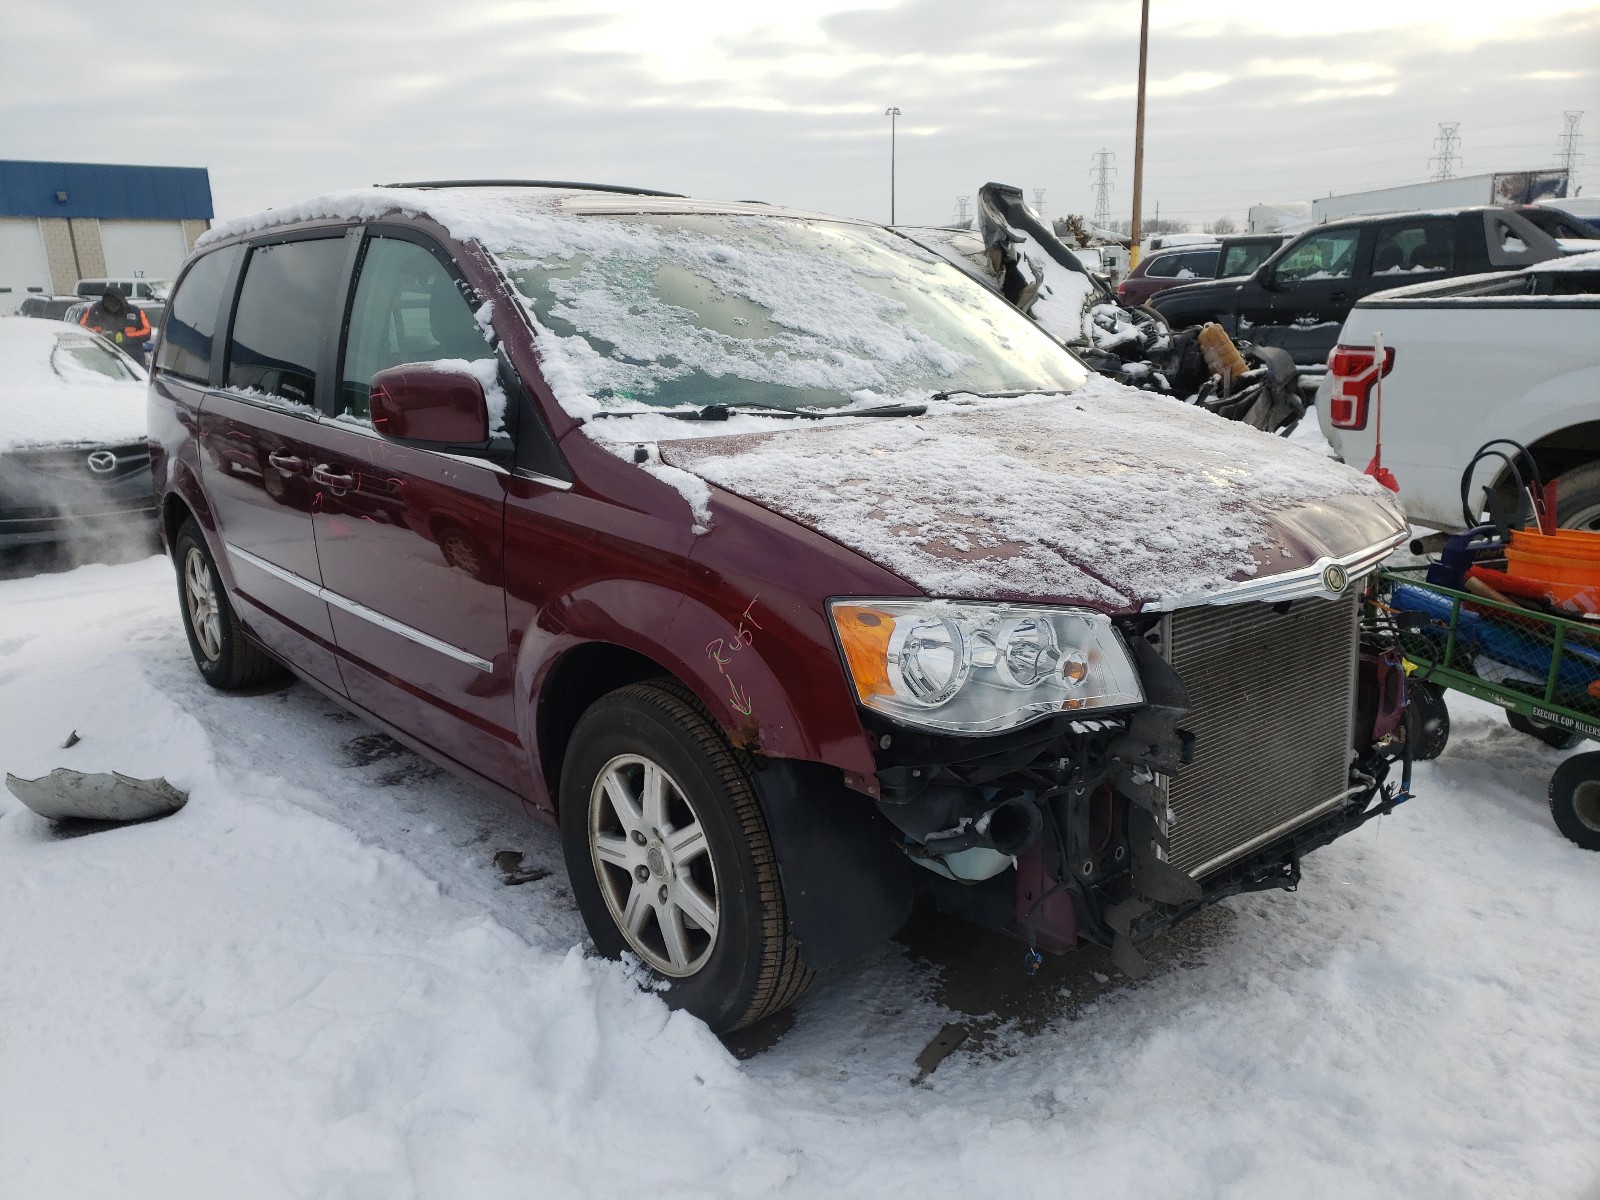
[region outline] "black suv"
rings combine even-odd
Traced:
[[[1176,287],[1158,294],[1150,303],[1174,329],[1215,320],[1231,335],[1258,345],[1277,346],[1289,351],[1299,367],[1320,366],[1334,346],[1341,326],[1356,301],[1372,293],[1401,285],[1529,265],[1563,253],[1553,238],[1514,210],[1488,206],[1439,212],[1364,216],[1314,226],[1286,245],[1246,278],[1226,278]]]

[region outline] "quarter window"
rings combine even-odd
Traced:
[[[227,386],[261,393],[296,406],[312,407],[315,403],[317,364],[343,261],[343,237],[256,246],[251,252],[239,297],[228,354]]]
[[[493,356],[470,307],[445,265],[422,245],[393,238],[373,237],[367,243],[355,292],[339,391],[339,414],[365,421],[369,419],[370,379],[380,371],[397,365],[453,359],[472,361]]]
[[[1352,274],[1359,231],[1355,229],[1330,231],[1308,236],[1291,248],[1275,269],[1279,283],[1296,283],[1306,281],[1348,279]]]
[[[157,370],[201,383],[209,383],[215,329],[223,290],[242,251],[237,247],[230,247],[204,256],[191,267],[171,302],[171,315],[164,328],[156,363]]]

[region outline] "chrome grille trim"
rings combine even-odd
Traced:
[[[1325,599],[1336,599],[1352,590],[1359,591],[1356,585],[1410,537],[1409,529],[1403,529],[1368,547],[1340,557],[1322,557],[1311,565],[1292,571],[1240,582],[1231,582],[1216,590],[1205,590],[1151,601],[1142,607],[1145,612],[1178,611],[1197,605],[1216,605],[1231,606],[1252,601],[1280,601],[1314,597]],[[1326,582],[1329,567],[1336,567],[1343,571],[1345,582],[1337,591],[1330,591]]]
[[[1169,781],[1170,824],[1168,861],[1197,879],[1332,809],[1352,795],[1349,776],[1358,653],[1358,598],[1353,594],[1337,600],[1304,599],[1278,614],[1274,605],[1250,603],[1182,609],[1163,620],[1163,650],[1189,689],[1192,706],[1181,723],[1196,734],[1196,760]]]

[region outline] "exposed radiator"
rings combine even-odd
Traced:
[[[1190,690],[1191,708],[1182,724],[1196,734],[1196,760],[1170,781],[1169,796],[1174,818],[1169,834],[1169,862],[1198,878],[1338,805],[1348,787],[1358,648],[1358,598],[1354,593],[1340,600],[1298,600],[1281,614],[1265,603],[1194,607],[1172,613],[1165,640],[1167,656]]]

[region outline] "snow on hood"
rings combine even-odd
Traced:
[[[0,452],[33,447],[129,443],[145,439],[147,426],[144,377],[139,369],[83,328],[68,323],[32,318],[0,318]],[[82,365],[69,351],[73,346],[90,353],[104,352],[125,365],[129,378],[116,380]]]
[[[878,563],[932,595],[969,598],[1076,602],[1114,611],[1225,588],[1229,583],[1301,568],[1323,556],[1345,556],[1406,530],[1393,495],[1354,470],[1245,426],[1094,377],[1073,395],[938,406],[926,418],[838,421],[815,427],[662,443],[661,460],[806,525]]]

